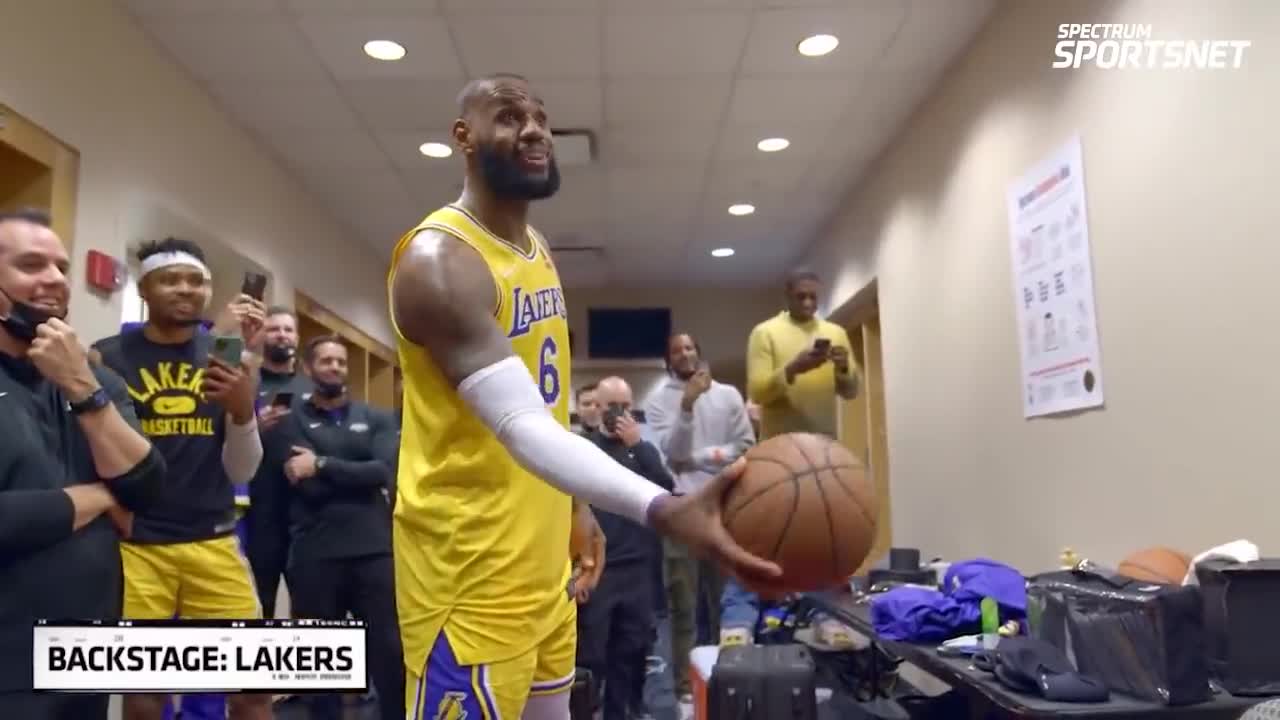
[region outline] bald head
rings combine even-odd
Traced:
[[[597,401],[603,408],[614,404],[618,405],[621,409],[629,411],[633,403],[632,391],[628,383],[622,377],[612,376],[599,381],[596,391]]]
[[[505,86],[517,86],[527,89],[529,84],[528,79],[515,73],[499,72],[483,76],[468,82],[460,92],[457,98],[460,117],[466,117],[470,111],[486,99],[491,97]]]

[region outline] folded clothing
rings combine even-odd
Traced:
[[[871,617],[874,629],[880,637],[889,640],[916,642],[934,642],[980,630],[982,598],[991,597],[999,604],[1001,622],[1024,619],[1026,614],[1026,591],[1024,577],[1011,567],[988,559],[977,559],[953,564],[947,571],[941,591],[911,586],[903,586],[877,596],[871,602]]]
[[[995,649],[974,655],[974,665],[993,674],[1000,683],[1014,691],[1041,696],[1051,701],[1091,703],[1104,702],[1110,698],[1108,688],[1099,680],[1079,673],[1062,651],[1046,641],[1026,636],[1003,637]]]

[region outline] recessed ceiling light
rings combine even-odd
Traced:
[[[774,137],[776,138],[768,138],[760,140],[757,144],[757,148],[763,152],[777,152],[789,148],[790,142],[787,138]]]
[[[723,248],[717,248],[710,251],[710,253],[713,257],[722,258],[733,256],[736,251],[732,248],[725,247]]]
[[[433,158],[446,158],[452,155],[452,148],[448,145],[436,142],[428,142],[420,145],[419,150],[423,155]]]
[[[385,61],[393,61],[402,59],[405,55],[406,51],[404,47],[398,43],[388,40],[375,40],[365,43],[364,48],[365,53],[375,59]]]
[[[729,207],[728,211],[731,215],[740,216],[750,215],[755,212],[755,206],[748,204],[734,204]]]
[[[797,49],[800,54],[810,57],[816,57],[828,54],[835,50],[839,44],[838,38],[833,35],[825,34],[818,34],[806,38],[798,44]]]

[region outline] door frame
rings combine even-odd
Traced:
[[[860,448],[866,448],[867,460],[877,502],[877,528],[872,548],[858,573],[863,574],[888,554],[893,539],[890,470],[888,451],[881,314],[878,296],[878,278],[874,279],[828,315],[828,320],[844,327],[851,338],[858,335],[863,354],[862,380],[859,392],[864,398],[866,438],[845,437],[846,429],[842,425],[840,429],[840,441],[860,456],[864,454]]]
[[[50,200],[47,206],[36,208],[50,213],[52,229],[58,234],[69,254],[73,250],[79,182],[80,164],[80,152],[9,106],[0,102],[0,142],[48,169],[51,174]]]

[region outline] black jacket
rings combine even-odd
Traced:
[[[271,470],[259,480],[274,483],[289,499],[290,565],[311,560],[391,554],[390,514],[399,445],[399,431],[393,415],[354,401],[338,411],[324,411],[312,404],[310,394],[295,400],[290,414],[264,436],[264,465]],[[295,446],[310,448],[324,463],[315,475],[291,486],[283,469]]]
[[[273,471],[264,460],[249,487],[250,506],[245,517],[248,528],[248,550],[252,561],[260,557],[279,557],[282,563],[289,543],[289,495],[287,483],[283,486],[273,480]],[[295,400],[312,391],[312,382],[303,373],[287,374],[277,373],[263,368],[260,372],[259,388],[257,406],[259,410],[281,392],[293,393]],[[267,433],[263,433],[264,449],[268,440]]]
[[[606,573],[610,567],[626,565],[638,562],[650,562],[660,547],[655,533],[627,518],[593,507],[597,520],[605,534],[607,542],[606,561]],[[621,441],[607,436],[597,430],[588,436],[595,444],[623,466],[668,491],[672,490],[674,482],[656,447],[647,441],[642,441],[629,449]]]
[[[32,630],[34,619],[112,620],[121,617],[123,580],[117,532],[105,514],[73,533],[74,508],[63,487],[99,482],[88,441],[59,390],[40,376],[29,362],[0,354],[0,477],[0,692],[32,690]],[[129,510],[141,511],[159,494],[163,470],[145,476],[114,479],[109,486],[119,502]],[[104,368],[94,367],[95,375],[127,422],[138,428],[133,404],[121,379]]]

